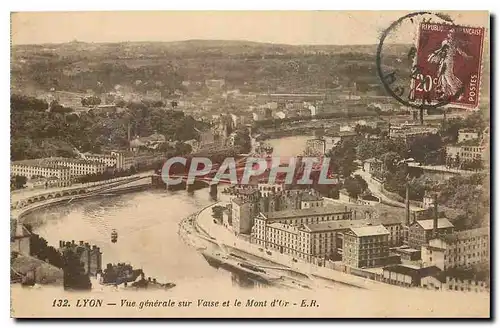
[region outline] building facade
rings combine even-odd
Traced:
[[[10,240],[11,252],[16,252],[25,255],[30,255],[30,238],[31,234],[30,233],[23,224],[19,223],[18,220],[11,219],[10,226]]]
[[[428,244],[429,240],[435,237],[450,234],[454,232],[454,226],[448,219],[444,218],[439,219],[435,219],[415,221],[411,224],[409,228],[408,239],[408,244],[411,248],[420,249],[424,245]]]
[[[475,140],[479,139],[479,133],[474,130],[470,129],[460,129],[458,132],[458,137],[457,142],[460,143],[471,140]]]
[[[334,259],[340,259],[342,255],[343,239],[342,233],[352,227],[367,225],[368,221],[358,220],[350,220],[328,221],[323,222],[297,225],[274,222],[267,224],[262,224],[262,222],[257,222],[260,218],[256,218],[256,223],[252,231],[251,242],[263,246],[264,248],[276,251],[282,254],[286,254],[302,260],[306,262],[318,262],[319,260]]]
[[[91,246],[89,243],[85,243],[82,241],[77,245],[74,241],[70,242],[60,241],[59,246],[59,252],[71,251],[76,253],[79,257],[84,269],[85,274],[95,276],[102,271],[102,253],[100,250],[100,248],[95,245]]]
[[[89,161],[100,162],[104,163],[107,167],[117,167],[117,156],[112,154],[99,154],[87,153],[82,155],[84,159]]]
[[[28,179],[35,179],[40,177],[49,178],[54,177],[58,179],[57,186],[69,186],[71,183],[71,173],[69,168],[65,166],[56,165],[51,163],[44,162],[41,160],[29,160],[25,161],[17,161],[11,163],[11,175],[17,175],[24,176]]]
[[[301,194],[300,205],[300,209],[306,209],[311,208],[322,207],[324,206],[324,202],[322,197],[318,195],[314,194],[306,193],[302,195]]]
[[[320,138],[315,138],[306,141],[306,149],[305,151],[307,156],[322,156],[325,154],[326,148],[326,141]]]
[[[231,199],[232,224],[233,230],[235,234],[250,234],[253,224],[253,217],[255,214],[255,202],[238,198]]]
[[[426,265],[434,265],[443,270],[447,270],[451,268],[465,268],[479,264],[488,263],[490,256],[489,228],[480,228],[456,232],[451,234],[440,236],[439,238],[431,239],[428,244],[422,246],[422,262]]]
[[[356,268],[365,268],[381,266],[385,265],[389,256],[389,247],[388,242],[389,232],[383,225],[379,225],[375,226],[370,226],[351,228],[346,232],[344,233],[342,261],[345,265]]]
[[[106,164],[102,162],[83,160],[84,159],[61,158],[48,158],[46,162],[59,166],[68,167],[72,178],[88,175],[94,174],[98,174],[103,173],[106,169]]]

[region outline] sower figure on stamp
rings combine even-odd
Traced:
[[[455,38],[455,30],[451,29],[439,48],[430,54],[427,59],[429,63],[434,63],[438,64],[437,79],[437,92],[439,99],[445,99],[449,97],[453,97],[457,95],[464,83],[454,74],[454,63],[455,53],[462,55],[466,60],[472,57],[460,48],[462,42],[461,42]],[[459,95],[458,101],[462,98],[462,94]]]

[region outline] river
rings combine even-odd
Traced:
[[[97,245],[102,250],[103,268],[108,263],[126,262],[144,270],[147,275],[164,282],[170,281],[179,285],[186,284],[200,284],[233,281],[240,285],[248,286],[248,282],[238,280],[228,272],[211,267],[195,249],[185,244],[178,236],[178,225],[181,220],[212,202],[207,189],[200,189],[191,194],[183,191],[152,190],[118,196],[111,196],[58,206],[38,211],[27,216],[24,222],[33,225],[35,232],[44,237],[50,245],[58,247],[60,240],[77,242],[82,241]],[[274,148],[274,154],[278,156],[290,156],[302,153],[307,137],[288,137],[268,141]],[[116,229],[119,235],[117,243],[111,243],[110,236],[113,229]]]
[[[266,140],[266,142],[270,144],[273,148],[273,156],[280,156],[287,157],[291,156],[302,155],[302,154],[306,147],[306,141],[313,136],[290,136],[292,137],[287,137],[275,139]]]

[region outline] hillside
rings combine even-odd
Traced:
[[[111,90],[116,84],[131,85],[137,80],[148,81],[151,89],[156,88],[167,94],[171,93],[176,89],[182,89],[181,81],[203,81],[207,79],[226,79],[227,87],[253,91],[283,88],[301,91],[334,87],[339,84],[348,85],[354,81],[363,89],[378,82],[375,63],[376,45],[339,46],[335,45],[312,45],[299,46],[240,41],[216,41],[191,40],[176,42],[135,42],[98,44],[77,42],[45,45],[26,45],[14,46],[12,50],[12,84],[19,88],[30,86],[38,89],[57,88],[62,90],[83,91],[96,88],[97,82],[102,82],[102,90]],[[404,45],[391,45],[387,50],[386,58],[406,52],[408,47]]]
[[[18,160],[54,156],[75,157],[74,148],[81,152],[100,152],[107,148],[122,149],[128,147],[127,135],[129,125],[131,129],[131,135],[148,136],[155,132],[165,135],[166,139],[185,141],[198,137],[194,127],[201,128],[203,124],[179,111],[168,111],[161,108],[157,108],[141,103],[130,103],[122,111],[89,113],[66,113],[46,111],[48,105],[43,101],[23,96],[11,95],[11,160]]]

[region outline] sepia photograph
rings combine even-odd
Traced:
[[[490,261],[490,12],[484,11],[350,11],[135,11],[11,12],[10,54],[10,315],[16,318],[491,318]]]

